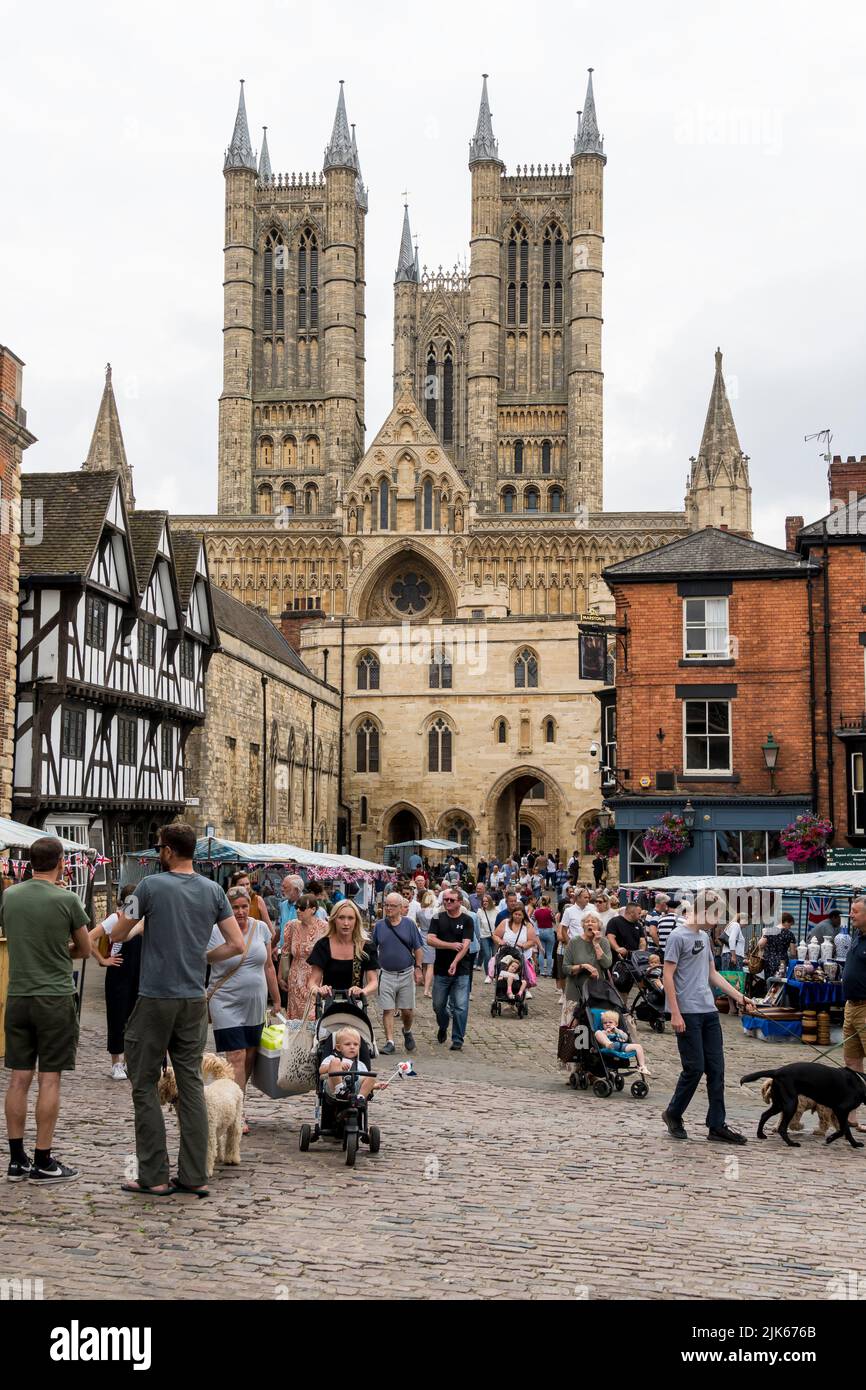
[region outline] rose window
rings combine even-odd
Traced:
[[[390,589],[390,598],[399,612],[409,615],[420,613],[428,606],[432,596],[432,589],[429,582],[414,571],[409,571],[396,578],[392,583]]]

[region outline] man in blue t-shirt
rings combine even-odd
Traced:
[[[389,1055],[395,1051],[393,1036],[395,1010],[400,1009],[404,1044],[407,1051],[413,1051],[417,1045],[411,1030],[414,1017],[416,985],[422,982],[423,941],[415,924],[406,913],[406,901],[398,892],[386,894],[384,906],[384,917],[375,924],[372,936],[377,949],[381,972],[378,991],[378,997],[386,1039],[382,1052]]]
[[[225,941],[209,954],[212,962],[243,955],[245,941],[223,888],[194,871],[193,859],[197,837],[192,827],[178,822],[160,829],[159,856],[162,873],[145,877],[123,905],[109,939],[124,942],[139,921],[144,921],[139,997],[125,1029],[125,1051],[134,1107],[138,1179],[122,1183],[122,1191],[138,1195],[164,1196],[174,1190],[206,1196],[208,1127],[201,1063],[207,1041],[208,1007],[205,986],[208,944],[215,924]],[[170,1182],[164,1118],[156,1089],[166,1052],[174,1069],[178,1092],[177,1114],[181,1133],[177,1177]]]

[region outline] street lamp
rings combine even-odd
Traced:
[[[611,821],[611,811],[604,806],[598,813],[597,818],[598,824],[602,831],[605,831],[609,829]]]
[[[686,828],[690,833],[693,829],[696,817],[696,813],[689,798],[684,805],[682,812],[682,819]]]
[[[770,792],[774,793],[774,775],[780,750],[780,746],[774,738],[771,732],[769,733],[765,742],[762,746],[762,750],[766,767],[769,773],[770,779]]]

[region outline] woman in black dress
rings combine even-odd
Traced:
[[[316,942],[308,958],[310,969],[309,988],[320,996],[331,996],[335,991],[346,993],[355,998],[362,1007],[378,988],[378,953],[373,943],[366,938],[359,910],[351,899],[336,903],[329,914],[327,934]]]

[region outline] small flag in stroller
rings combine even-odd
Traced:
[[[414,1068],[413,1064],[409,1059],[398,1064],[397,1071],[398,1076],[402,1079],[413,1077],[417,1077],[417,1073]]]

